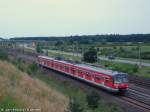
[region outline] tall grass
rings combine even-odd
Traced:
[[[41,81],[36,78],[32,78],[25,73],[22,72],[17,69],[12,65],[7,62],[0,61],[0,69],[1,73],[0,78],[0,107],[7,109],[5,108],[26,108],[41,109],[42,112],[64,112],[64,110],[66,110],[68,103],[68,98],[63,95],[55,90],[48,87],[45,83]]]

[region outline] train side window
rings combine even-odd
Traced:
[[[106,78],[105,81],[107,84],[109,82],[109,78]]]
[[[82,71],[80,70],[78,70],[78,73],[82,74]]]
[[[86,76],[91,77],[91,74],[87,72],[86,71]]]
[[[69,70],[69,67],[65,66],[65,68],[64,66],[65,70]]]
[[[96,75],[95,78],[97,80],[101,80],[101,77]]]
[[[72,68],[71,71],[74,75],[75,72],[75,69]]]
[[[80,69],[79,71],[78,69],[78,73],[81,73]]]

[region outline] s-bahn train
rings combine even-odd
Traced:
[[[76,64],[72,63],[62,60],[60,60],[52,58],[45,56],[38,56],[38,64],[41,66],[49,68],[66,74],[68,75],[82,80],[95,85],[99,87],[103,88],[111,92],[119,93],[119,92],[123,93],[127,90],[128,86],[128,81],[127,74],[125,73],[113,71],[112,70],[108,70],[101,68],[89,65],[83,64]]]

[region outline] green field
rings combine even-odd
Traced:
[[[119,45],[121,46],[99,46],[99,48],[103,49],[104,48],[108,48],[113,49],[111,48],[116,47],[118,49],[121,47],[127,49],[127,50],[131,50],[138,47],[138,45],[133,45],[125,46],[121,45],[123,46]],[[150,52],[150,45],[142,45],[140,46],[141,48],[142,53],[143,52],[148,52],[146,51]]]

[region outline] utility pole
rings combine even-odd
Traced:
[[[17,43],[18,42],[14,41],[14,52],[15,58],[16,60],[17,52]]]
[[[138,48],[139,46],[139,54],[138,52],[139,56],[139,66],[141,69],[141,49],[140,42]]]
[[[76,52],[77,54],[77,58],[78,56],[78,42],[76,42],[76,46],[77,50]]]
[[[74,42],[73,45],[73,57],[74,55],[75,49]]]
[[[23,55],[24,53],[24,46],[25,48],[24,44],[24,40],[23,43]]]

